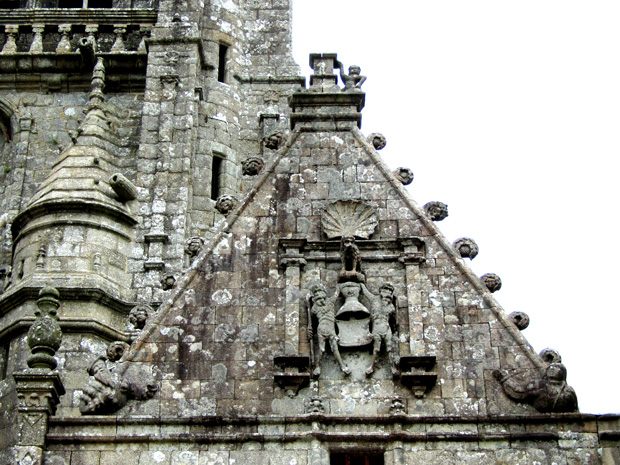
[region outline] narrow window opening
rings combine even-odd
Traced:
[[[228,46],[220,42],[219,49],[219,53],[218,76],[218,81],[224,83],[226,76],[226,64],[227,60]]]
[[[214,154],[212,161],[212,167],[211,190],[211,199],[216,200],[220,195],[221,187],[221,181],[223,165],[224,157],[220,155]]]
[[[330,454],[330,465],[384,465],[384,454],[382,453],[334,453]]]
[[[2,380],[6,379],[8,368],[9,347],[8,343],[5,347],[0,347],[0,380]]]

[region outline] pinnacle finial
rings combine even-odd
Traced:
[[[105,84],[105,68],[102,57],[97,57],[96,63],[94,67],[91,82],[91,91],[89,95],[90,102],[90,106],[92,107],[100,105],[103,101],[104,96],[103,91]]]

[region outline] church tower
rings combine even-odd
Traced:
[[[312,74],[307,81],[291,57],[291,0],[6,0],[1,2],[0,103],[1,264],[0,334],[0,463],[39,464],[239,464],[376,465],[490,463],[620,464],[618,417],[581,414],[559,353],[549,349],[537,355],[522,334],[528,315],[504,310],[492,295],[502,285],[498,275],[475,276],[468,264],[479,248],[469,237],[448,243],[437,224],[449,214],[441,201],[419,206],[404,188],[414,177],[408,167],[388,167],[380,154],[385,137],[361,133],[365,75],[332,52],[310,55]]]

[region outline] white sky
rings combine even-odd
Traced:
[[[530,316],[530,327],[523,333],[537,352],[549,346],[559,351],[568,370],[568,383],[576,389],[582,413],[620,413],[617,391],[619,371],[620,306],[618,302],[620,256],[617,211],[620,141],[620,1],[582,0],[456,0],[408,1],[294,0],[294,56],[308,77],[308,53],[336,52],[346,68],[357,63],[368,78],[363,88],[367,95],[362,124],[363,133],[382,132],[388,144],[380,153],[391,167],[409,166],[416,176],[408,191],[420,206],[434,199],[448,204],[450,217],[437,224],[450,242],[462,236],[474,238],[481,252],[470,264],[477,275],[495,272],[503,279],[503,289],[493,294],[507,312],[524,311]]]

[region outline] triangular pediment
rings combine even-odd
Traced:
[[[162,375],[161,412],[166,415],[286,414],[291,411],[302,413],[318,398],[329,414],[388,414],[394,402],[403,402],[408,413],[432,415],[470,415],[530,412],[532,407],[507,398],[497,374],[502,370],[514,370],[522,375],[543,370],[545,365],[485,286],[438,230],[435,222],[410,197],[403,186],[357,128],[340,131],[312,131],[296,129],[260,175],[246,198],[228,215],[211,242],[206,245],[131,350],[129,359],[153,362]],[[339,290],[344,279],[339,227],[354,233],[362,277],[351,280],[364,283],[364,288],[354,300],[369,311],[336,323],[344,369],[339,366],[328,337],[324,337],[326,349],[316,371],[320,348],[318,323],[309,291],[320,281],[333,303],[336,321],[349,301]],[[372,327],[379,324],[369,317],[384,282],[393,286],[392,346],[395,364],[387,352],[384,335],[373,374],[366,374],[373,357]],[[307,338],[308,317],[312,321],[313,337]]]

